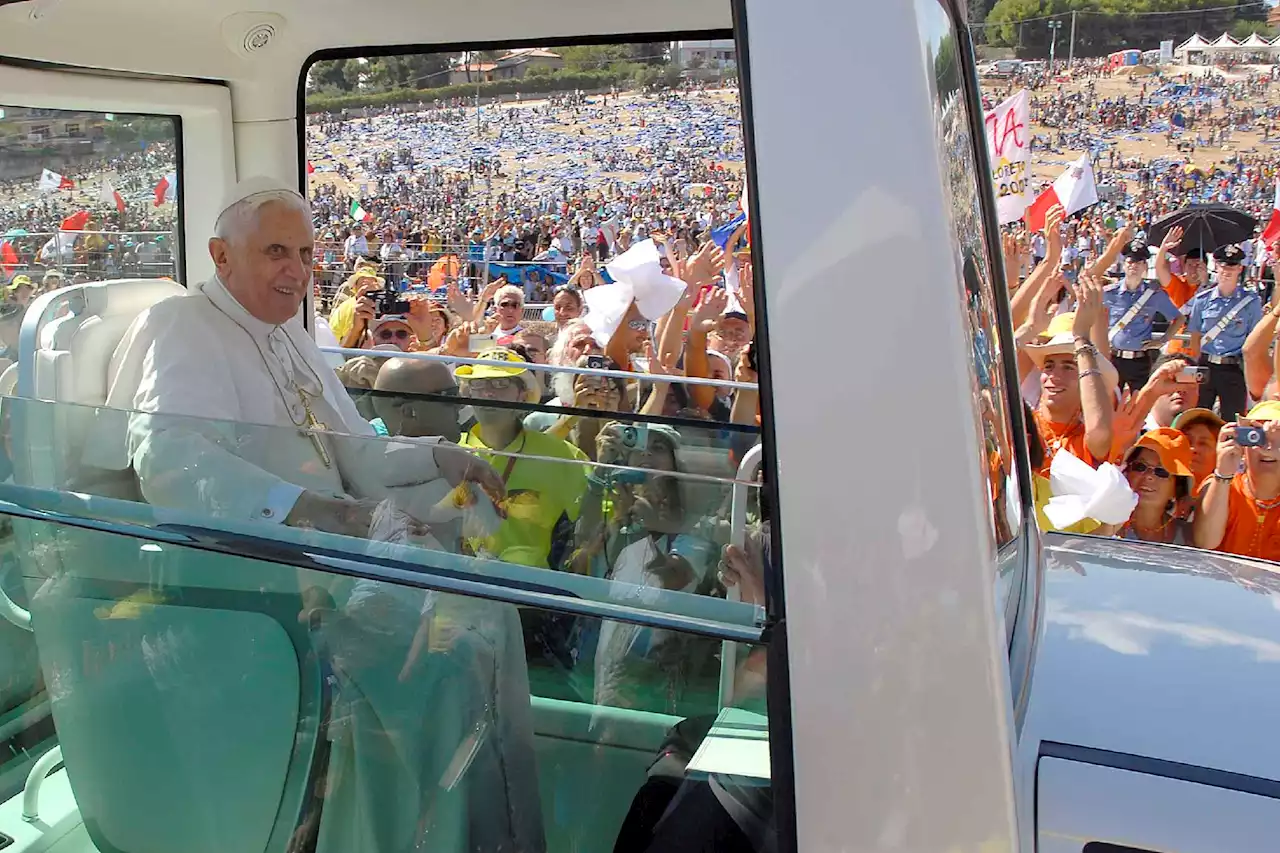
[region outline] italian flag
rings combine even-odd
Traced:
[[[369,220],[371,216],[367,211],[363,209],[357,200],[352,200],[350,208],[350,214],[351,218],[358,222],[364,222]]]
[[[1082,209],[1098,202],[1098,197],[1094,176],[1089,158],[1087,153],[1070,165],[1064,173],[1027,208],[1025,216],[1028,230],[1033,232],[1044,230],[1046,214],[1055,205],[1063,206],[1064,216],[1069,216]]]

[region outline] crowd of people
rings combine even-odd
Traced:
[[[1120,467],[1135,498],[1131,515],[1122,520],[1079,519],[1067,529],[1280,560],[1280,431],[1275,338],[1279,306],[1274,284],[1280,253],[1264,231],[1275,198],[1280,159],[1270,148],[1277,108],[1271,101],[1273,74],[1253,72],[1230,80],[1215,71],[1129,79],[1129,93],[1102,98],[1096,87],[1103,75],[1095,72],[1041,81],[1033,96],[1033,123],[1051,128],[1037,150],[1038,158],[1080,149],[1091,153],[1099,178],[1100,202],[1068,218],[1060,207],[1051,211],[1043,230],[1030,234],[1021,222],[1004,229],[1004,260],[1028,439],[1032,451],[1038,520],[1043,528],[1055,529],[1043,509],[1053,496],[1053,459],[1065,451],[1095,468],[1107,462]],[[1256,217],[1257,226],[1218,240],[1161,223],[1162,218],[1203,203],[1219,203]],[[1165,138],[1172,152],[1150,159],[1126,154],[1117,143],[1136,134]],[[1205,145],[1221,146],[1214,166],[1196,166],[1190,155]],[[1256,146],[1240,151],[1231,146],[1233,128],[1261,135]]]
[[[745,546],[730,545],[733,490],[760,432],[755,288],[736,93],[693,85],[681,90],[570,96],[485,106],[458,102],[316,117],[308,129],[311,198],[264,179],[242,181],[224,203],[209,249],[218,275],[151,309],[121,341],[107,403],[136,411],[118,461],[150,505],[433,550],[607,582],[630,603],[685,593],[763,604],[770,509],[751,487]],[[1229,142],[1238,127],[1274,133],[1270,74],[1135,78],[1125,96],[1101,96],[1106,69],[1090,61],[1067,83],[1032,79],[1038,159],[1087,149],[1111,194],[1075,215],[1051,208],[1043,230],[1007,227],[1001,244],[1018,374],[1006,395],[994,341],[974,335],[974,360],[997,518],[1002,518],[1013,446],[993,423],[1005,402],[1021,402],[1040,527],[1280,560],[1280,292],[1273,286],[1280,255],[1262,230],[1207,245],[1157,221],[1190,204],[1216,200],[1266,220],[1280,173],[1275,153],[1224,149],[1213,167],[1196,166],[1180,154],[1145,159],[1122,152],[1119,141],[1138,132],[1197,149]],[[691,717],[717,711],[721,679],[718,641],[630,623],[513,607],[481,630],[492,658],[526,660],[535,695]],[[16,254],[0,312],[0,340],[16,358],[16,329],[31,298],[76,279],[126,274],[141,250],[127,233],[174,232],[170,211],[104,202],[8,185],[2,222]],[[343,610],[334,675],[355,720],[411,690],[428,697],[414,650],[439,641],[437,616],[458,616],[446,600],[364,581],[343,605],[308,589],[308,612]],[[1057,529],[1046,512],[1065,453],[1096,469],[1110,462],[1122,471],[1133,506],[1124,520],[1081,519]],[[512,702],[531,691],[516,665],[483,686],[457,675],[475,704],[501,709],[502,735],[485,743],[481,766],[532,767],[532,732]],[[85,174],[115,173],[127,194],[147,195],[172,163],[173,150],[154,145],[125,159],[85,166]],[[731,673],[739,704],[763,708],[764,659],[755,649]],[[990,328],[997,312],[977,264],[965,263],[970,329]],[[376,721],[397,750],[424,737],[417,712]],[[541,811],[509,807],[532,782],[515,771],[486,807],[503,816]],[[408,646],[393,674],[358,646]],[[502,826],[520,849],[538,849],[538,827]],[[376,832],[420,832],[417,814],[394,815]],[[972,250],[982,245],[976,204],[961,200]],[[57,226],[83,208],[95,217],[67,240]],[[242,427],[231,440],[206,424],[227,420],[265,428],[261,437]],[[315,289],[314,335],[298,319],[309,287]],[[469,833],[492,828],[472,815]]]

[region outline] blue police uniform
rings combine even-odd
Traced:
[[[1239,303],[1245,303],[1223,330],[1211,341],[1203,342],[1201,348],[1202,354],[1223,358],[1240,356],[1247,336],[1262,318],[1262,303],[1256,294],[1238,286],[1230,296],[1222,296],[1218,287],[1214,286],[1197,294],[1184,308],[1188,314],[1187,332],[1206,334],[1217,326],[1223,316],[1233,311]]]
[[[1145,280],[1131,291],[1122,280],[1104,288],[1103,299],[1108,312],[1108,325],[1113,363],[1119,374],[1122,385],[1127,385],[1135,391],[1143,386],[1149,378],[1156,352],[1146,348],[1152,336],[1156,317],[1162,317],[1167,325],[1180,318],[1178,308],[1157,281]],[[1151,252],[1149,245],[1143,239],[1135,239],[1122,249],[1125,272],[1148,271]],[[1111,337],[1111,333],[1139,301],[1141,306],[1133,317]]]
[[[1243,372],[1242,348],[1249,333],[1263,317],[1262,305],[1257,295],[1239,286],[1228,296],[1223,296],[1216,285],[1197,294],[1184,308],[1188,315],[1187,332],[1205,335],[1218,326],[1223,317],[1235,311],[1234,315],[1223,330],[1212,341],[1201,341],[1200,363],[1210,368],[1209,381],[1202,385],[1198,405],[1204,408],[1212,408],[1216,399],[1220,416],[1231,422],[1246,408],[1247,392]]]

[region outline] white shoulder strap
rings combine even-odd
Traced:
[[[1109,331],[1109,339],[1114,344],[1115,339],[1123,330],[1139,313],[1146,304],[1151,298],[1154,292],[1154,288],[1145,288],[1143,293]]]
[[[1205,334],[1202,339],[1202,345],[1211,342],[1219,336],[1236,317],[1250,301],[1249,296],[1241,299],[1225,314],[1219,319],[1218,323]]]

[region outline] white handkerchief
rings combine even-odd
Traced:
[[[686,288],[684,281],[665,274],[662,270],[657,246],[652,239],[646,239],[636,244],[605,266],[613,281],[630,285],[638,308],[647,319],[655,321],[670,311],[675,307]]]
[[[1095,470],[1068,451],[1060,450],[1054,456],[1050,470],[1050,482],[1052,497],[1044,509],[1046,517],[1055,528],[1063,529],[1085,518],[1092,518],[1104,524],[1119,524],[1128,520],[1138,500],[1137,494],[1132,490],[1123,474],[1116,466],[1105,462]]]
[[[634,291],[630,284],[620,282],[612,284],[597,286],[586,290],[583,295],[588,310],[583,318],[601,347],[607,347],[611,338],[618,328],[634,298]]]

